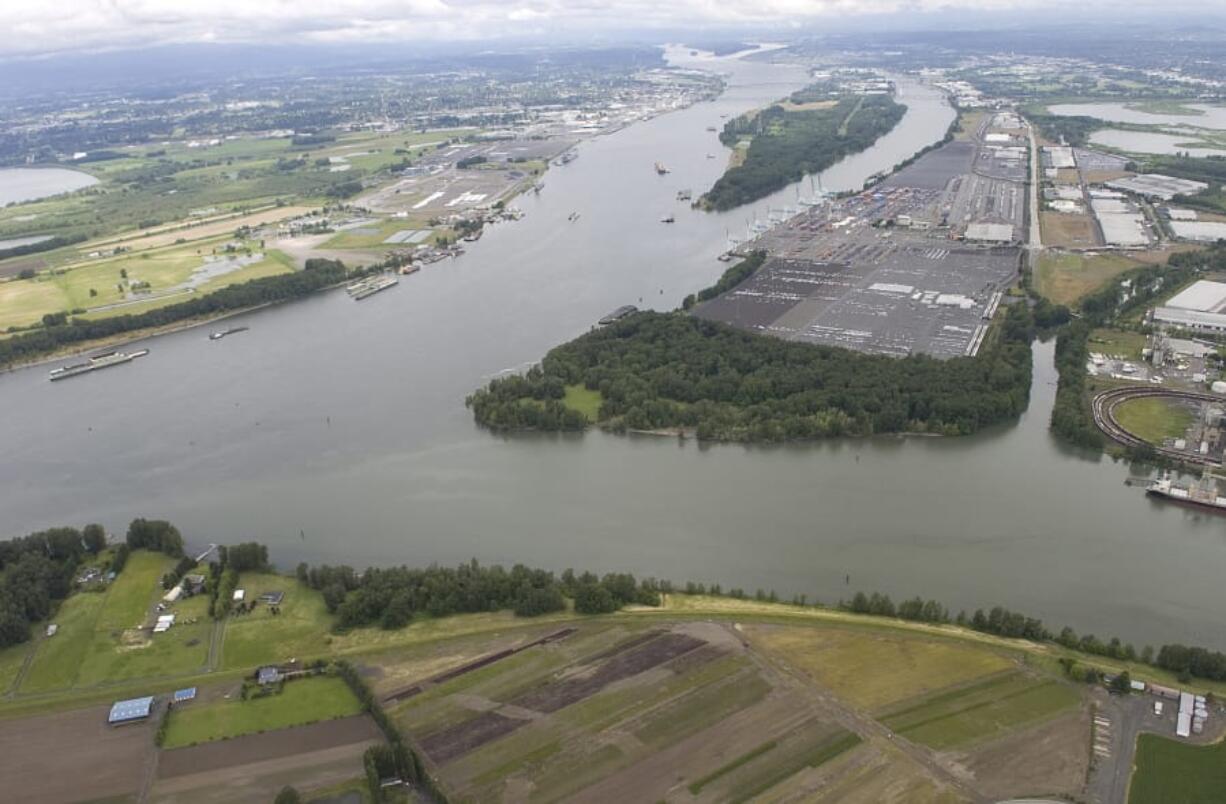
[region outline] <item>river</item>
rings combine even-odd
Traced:
[[[549,172],[543,193],[518,200],[527,218],[494,228],[459,260],[434,265],[361,304],[336,291],[234,320],[252,329],[213,343],[200,328],[152,339],[150,356],[131,364],[52,385],[43,366],[0,376],[1,512],[6,536],[54,525],[100,521],[119,532],[134,515],[170,518],[193,543],[260,540],[283,568],[300,560],[351,564],[457,562],[465,560],[613,570],[805,594],[831,602],[858,589],[938,598],[954,608],[1002,604],[1058,625],[1144,642],[1186,641],[1226,648],[1220,577],[1226,542],[1222,521],[1151,502],[1123,484],[1127,468],[1060,448],[1045,429],[1054,393],[1051,346],[1039,344],[1031,408],[1017,424],[962,439],[882,438],[787,446],[700,445],[675,439],[602,434],[495,436],[474,426],[462,398],[486,378],[535,360],[621,303],[666,309],[719,276],[726,229],[741,233],[747,219],[796,198],[791,188],[752,209],[713,216],[674,201],[678,188],[706,189],[721,172],[725,153],[707,127],[801,87],[806,76],[798,69],[757,62],[703,62],[729,73],[729,89],[722,97],[582,144],[577,161]],[[953,114],[939,96],[905,81],[901,90],[909,108],[899,128],[870,150],[827,172],[826,188],[849,188],[942,136]],[[674,171],[661,178],[651,168],[658,159]],[[671,227],[658,222],[670,210],[678,217]]]
[[[0,206],[35,200],[81,189],[98,183],[98,179],[84,172],[60,168],[0,168]]]

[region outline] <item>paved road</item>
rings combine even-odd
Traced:
[[[1041,164],[1039,151],[1034,126],[1030,121],[1026,121],[1030,146],[1030,175],[1029,200],[1029,229],[1027,243],[1027,254],[1032,274],[1037,267],[1038,256],[1043,247],[1042,243],[1039,213],[1039,200],[1041,189],[1039,174]]]

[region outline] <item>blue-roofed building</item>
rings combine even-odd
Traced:
[[[119,701],[112,705],[108,719],[108,723],[112,725],[119,725],[147,719],[151,713],[154,700],[153,696]]]
[[[280,680],[281,675],[279,669],[274,666],[266,666],[258,669],[257,674],[257,682],[262,685],[273,684]]]
[[[179,690],[178,690],[173,693],[173,702],[177,704],[192,700],[196,697],[197,690],[196,686]]]

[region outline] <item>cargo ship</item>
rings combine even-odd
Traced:
[[[56,368],[50,371],[50,381],[57,381],[101,369],[130,362],[149,353],[148,348],[129,353],[125,352],[110,352],[90,358],[84,362]]]
[[[213,332],[209,336],[209,340],[219,340],[229,335],[247,331],[249,327],[241,326]]]
[[[354,300],[362,300],[399,283],[399,279],[393,275],[382,275],[376,277],[359,281],[348,286],[347,291]]]
[[[1226,496],[1218,495],[1216,482],[1206,473],[1197,484],[1181,485],[1173,482],[1168,472],[1164,475],[1150,482],[1146,489],[1147,495],[1158,497],[1182,504],[1226,514]]]

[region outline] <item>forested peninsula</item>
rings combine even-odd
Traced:
[[[1018,417],[1029,401],[1033,318],[1026,304],[1009,306],[1003,322],[977,357],[940,360],[924,355],[895,358],[789,341],[749,333],[682,313],[642,312],[555,348],[526,375],[495,379],[466,400],[479,423],[498,430],[579,430],[594,421],[612,430],[686,430],[705,440],[772,441],[909,432],[963,435]],[[593,418],[566,401],[580,390],[598,393],[599,405]]]
[[[865,150],[900,121],[907,108],[885,95],[847,96],[831,101],[829,106],[807,102],[800,108],[787,108],[779,104],[729,120],[720,135],[721,143],[732,148],[743,147],[746,139],[749,143],[742,162],[729,168],[699,202],[709,209],[724,211],[763,198],[810,174],[819,173],[847,156]],[[791,99],[791,106],[810,99],[802,92]]]

